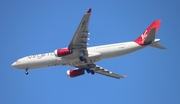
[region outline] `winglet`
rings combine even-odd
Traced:
[[[128,74],[127,73],[126,75],[122,77],[126,78],[128,77]]]
[[[91,13],[91,8],[89,8],[89,11],[88,9],[87,13]]]

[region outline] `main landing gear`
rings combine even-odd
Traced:
[[[91,73],[93,76],[95,74],[94,70],[88,69],[86,69],[86,71],[87,73]]]
[[[84,50],[80,52],[79,57],[79,59],[81,62],[85,61],[83,62],[88,63],[88,61],[86,57],[85,56],[85,51]]]
[[[28,74],[28,69],[26,69],[25,74],[28,75],[29,73]]]
[[[79,58],[80,61],[85,61],[83,62],[88,63],[87,59],[85,57],[81,56]]]

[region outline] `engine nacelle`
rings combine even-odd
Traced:
[[[70,49],[66,48],[60,48],[62,49],[58,49],[54,51],[54,53],[56,57],[60,57],[68,55],[72,53],[72,51]]]
[[[67,73],[68,77],[72,78],[75,77],[79,76],[84,74],[84,70],[80,70],[76,69],[77,70],[68,70]]]

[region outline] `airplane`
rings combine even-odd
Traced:
[[[89,34],[88,26],[92,9],[90,8],[84,15],[68,47],[64,48],[57,49],[53,52],[34,55],[30,55],[19,59],[11,65],[12,67],[25,70],[25,74],[28,75],[28,70],[38,68],[48,67],[55,66],[72,66],[76,68],[67,71],[67,75],[71,78],[72,78],[85,74],[85,72],[89,73],[93,75],[96,73],[118,79],[127,77],[127,75],[123,76],[112,72],[95,64],[95,62],[97,62],[104,59],[112,58],[122,56],[131,53],[149,46],[160,49],[166,49],[165,47],[157,43],[161,40],[159,39],[155,39],[155,36],[157,32],[161,22],[161,20],[155,20],[138,38],[133,41],[118,43],[103,45],[99,46],[87,47],[89,38],[88,37],[90,33]]]

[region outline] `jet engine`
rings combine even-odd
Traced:
[[[73,78],[84,74],[84,70],[80,70],[79,68],[79,70],[77,69],[75,70],[68,70],[67,73],[68,77]]]
[[[68,55],[72,53],[72,51],[70,49],[66,48],[60,48],[62,49],[58,49],[54,51],[54,53],[56,57],[60,57]]]

